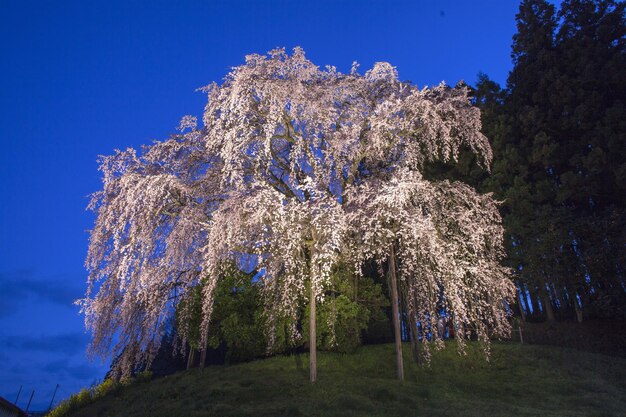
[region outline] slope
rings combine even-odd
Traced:
[[[119,388],[72,413],[71,417],[138,416],[196,417],[205,416],[419,416],[590,416],[623,415],[626,411],[626,359],[555,347],[493,343],[491,360],[487,363],[478,344],[470,344],[466,357],[458,356],[454,343],[449,343],[443,351],[435,352],[430,367],[419,367],[407,360],[405,382],[395,381],[394,352],[392,345],[365,346],[353,354],[320,353],[319,359],[319,379],[317,385],[308,384],[307,355],[280,356],[238,365],[213,367],[181,373],[144,383],[138,382]],[[405,345],[405,354],[410,354],[410,347]]]

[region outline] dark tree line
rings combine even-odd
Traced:
[[[558,318],[624,318],[626,313],[626,44],[625,3],[607,0],[565,0],[558,11],[550,2],[542,0],[524,0],[520,6],[512,49],[513,68],[504,89],[481,73],[475,88],[475,101],[482,111],[484,133],[492,140],[494,163],[490,174],[479,171],[468,163],[462,175],[469,176],[479,189],[492,192],[503,202],[501,209],[507,233],[508,262],[515,269],[519,308],[515,312],[525,318],[554,320]]]

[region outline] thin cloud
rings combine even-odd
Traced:
[[[81,297],[83,290],[78,280],[65,276],[59,276],[42,279],[34,279],[32,271],[22,271],[10,275],[4,274],[0,274],[0,319],[11,314],[22,304],[25,298],[34,298],[65,306],[71,307],[74,300]]]
[[[92,379],[99,375],[98,374],[99,369],[92,366],[76,364],[72,364],[67,360],[64,359],[56,361],[52,361],[43,366],[42,370],[45,374],[54,375],[58,377],[66,376],[73,379],[82,381]]]
[[[31,391],[36,391],[30,410],[43,410],[48,408],[56,384],[61,385],[55,398],[55,404],[84,387],[88,387],[102,378],[106,369],[90,365],[86,362],[78,363],[65,358],[40,361],[41,358],[36,358],[25,366],[25,362],[4,368],[0,364],[0,395],[13,400],[16,396],[19,386],[23,386],[22,394],[18,405],[25,407]]]
[[[32,351],[39,351],[49,353],[62,353],[70,355],[84,351],[89,341],[89,336],[81,332],[73,332],[64,334],[52,335],[30,336],[10,336],[0,338],[1,343],[5,349],[13,349],[23,351],[27,350]]]

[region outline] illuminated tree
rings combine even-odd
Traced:
[[[490,195],[481,195],[465,184],[447,181],[435,182],[426,181],[419,172],[401,169],[382,179],[371,180],[351,190],[347,207],[349,223],[357,233],[351,243],[357,262],[357,272],[362,262],[373,258],[380,263],[387,262],[392,302],[397,354],[398,379],[403,379],[403,370],[398,306],[399,302],[396,288],[401,287],[415,353],[429,359],[429,341],[433,340],[441,347],[443,335],[436,331],[438,320],[451,320],[455,327],[458,346],[462,352],[466,340],[473,330],[488,350],[490,337],[507,336],[510,331],[505,302],[510,301],[514,294],[514,287],[510,280],[510,271],[499,264],[503,254],[503,231],[497,206]],[[421,328],[421,350],[418,344],[417,322]]]
[[[418,174],[424,163],[431,160],[455,160],[461,149],[473,150],[487,166],[492,155],[488,142],[480,132],[480,112],[469,104],[466,89],[443,86],[421,89],[398,79],[395,67],[381,62],[361,76],[355,63],[350,74],[342,74],[333,67],[317,68],[298,47],[291,56],[280,49],[246,57],[246,64],[233,69],[222,85],[212,84],[204,89],[208,95],[201,129],[192,116],[183,117],[181,134],[146,148],[140,158],[132,149],[103,159],[104,190],[95,195],[91,206],[99,211],[86,261],[90,272],[88,295],[81,301],[88,328],[93,332],[93,354],[122,353],[121,366],[128,366],[155,350],[163,324],[177,302],[202,281],[203,298],[202,345],[206,345],[215,288],[224,266],[251,260],[262,282],[270,330],[279,318],[291,318],[291,337],[297,341],[298,306],[308,300],[310,313],[311,382],[316,378],[315,308],[329,282],[333,265],[350,261],[358,274],[360,265],[369,258],[399,264],[399,275],[409,294],[409,310],[418,320],[433,312],[433,296],[420,293],[425,289],[443,295],[442,307],[455,312],[455,321],[475,325],[482,339],[488,341],[487,325],[499,334],[507,331],[503,301],[510,295],[504,270],[497,267],[502,233],[498,215],[489,196],[480,196],[462,184],[429,184]],[[402,200],[388,201],[399,216],[390,224],[383,211],[389,209],[377,196],[377,189],[385,195],[429,193],[412,202]],[[385,235],[377,248],[374,236]],[[395,273],[389,275],[392,288],[396,283]],[[416,211],[432,210],[415,218]],[[419,251],[425,262],[410,251]],[[456,226],[446,216],[455,216]]]

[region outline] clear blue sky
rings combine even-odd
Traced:
[[[416,0],[404,2],[382,1],[183,1],[48,1],[0,0],[0,395],[13,401],[21,384],[24,388],[18,404],[24,407],[33,388],[36,392],[31,409],[46,409],[56,383],[60,384],[58,400],[102,378],[107,366],[86,361],[85,348],[90,337],[84,332],[82,319],[72,301],[84,293],[86,276],[83,266],[93,214],[85,211],[89,194],[101,188],[96,156],[168,137],[184,114],[200,115],[206,98],[193,90],[214,81],[220,81],[232,66],[241,64],[246,53],[265,52],[277,46],[302,46],[316,65],[334,64],[340,71],[348,71],[353,60],[359,61],[364,72],[376,61],[388,61],[397,67],[401,78],[421,85],[464,80],[472,84],[480,70],[503,84],[511,67],[510,48],[519,1],[507,0]]]

